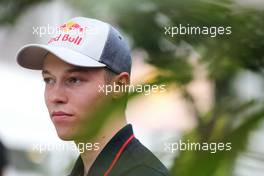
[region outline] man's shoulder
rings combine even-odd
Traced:
[[[147,148],[142,144],[135,138],[127,148],[124,152],[120,159],[119,165],[120,167],[125,166],[123,167],[127,166],[122,175],[135,175],[140,176],[141,173],[141,175],[162,176],[168,176],[168,170],[156,156]]]

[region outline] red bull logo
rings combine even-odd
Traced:
[[[79,45],[82,40],[82,37],[80,36],[75,37],[68,35],[70,34],[65,34],[63,35],[61,34],[57,36],[50,39],[48,43],[49,44],[52,42],[60,41],[67,42],[74,44]]]
[[[81,43],[82,39],[82,35],[80,35],[80,33],[83,34],[84,30],[85,29],[78,24],[78,23],[71,21],[68,22],[60,26],[59,29],[60,30],[62,34],[60,34],[56,36],[51,38],[48,43],[59,41],[73,43],[71,44],[79,45]],[[73,32],[73,36],[72,34]]]

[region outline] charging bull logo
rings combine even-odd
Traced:
[[[71,21],[68,22],[60,26],[59,29],[60,30],[62,34],[60,34],[56,36],[51,38],[48,43],[49,44],[53,42],[59,41],[71,43],[77,45],[79,45],[81,42],[83,38],[83,36],[84,28],[79,25],[78,23]]]
[[[77,23],[73,22],[74,21],[70,21],[60,26],[60,30],[64,31],[62,32],[67,32],[71,30],[79,30],[79,32],[83,32],[84,29]]]

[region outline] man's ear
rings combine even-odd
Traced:
[[[114,87],[112,88],[116,90],[112,92],[114,93],[112,94],[113,98],[118,98],[122,97],[123,94],[127,92],[125,92],[126,90],[126,85],[129,85],[130,83],[130,77],[129,73],[125,72],[121,72],[121,73],[115,76],[113,80],[113,84],[111,85],[116,86],[118,87]]]

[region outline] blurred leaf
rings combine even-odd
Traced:
[[[37,4],[38,3],[47,1],[46,2],[51,1],[49,0],[18,0],[20,1],[14,0],[0,0],[0,24],[13,24],[22,13],[30,7]]]

